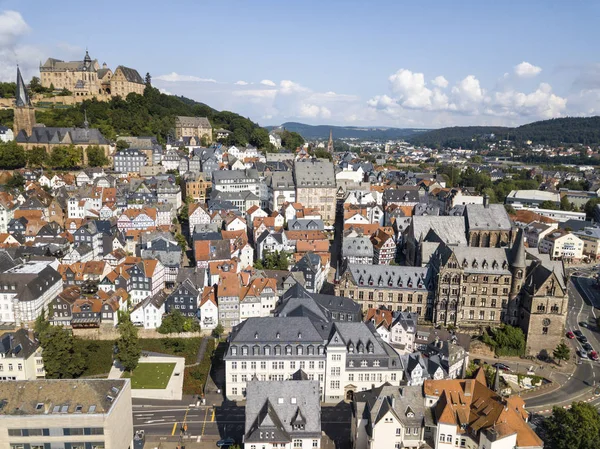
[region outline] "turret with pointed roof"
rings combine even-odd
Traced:
[[[13,127],[15,136],[17,136],[19,132],[23,130],[28,136],[31,136],[33,128],[36,124],[35,115],[35,111],[31,103],[31,101],[27,92],[27,88],[23,80],[20,69],[17,65],[17,83],[16,98],[14,112],[14,123]]]

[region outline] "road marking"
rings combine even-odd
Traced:
[[[205,413],[205,417],[204,422],[202,427],[202,431],[200,436],[203,436],[205,431],[207,417],[208,415],[208,408],[207,408]],[[214,416],[214,408],[213,410],[213,418]]]
[[[171,436],[174,436],[175,434],[176,429],[177,425],[177,423],[176,421],[173,425],[173,427],[172,431]]]
[[[215,409],[213,409],[212,413],[211,422],[214,422],[215,418]]]

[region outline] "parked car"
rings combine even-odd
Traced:
[[[581,321],[583,322],[579,322],[579,324],[581,327],[588,328],[588,324],[589,323],[585,322]]]
[[[589,342],[587,342],[582,345],[585,350],[589,352],[594,350],[593,349],[593,348]]]
[[[226,448],[234,445],[236,443],[235,442],[234,438],[230,437],[228,437],[217,441],[216,445],[221,448],[225,447]]]
[[[576,337],[579,338],[583,336],[583,333],[579,330],[574,330],[573,332]]]
[[[499,362],[496,363],[492,365],[494,368],[498,368],[500,370],[508,372],[512,371],[509,366]]]
[[[591,351],[589,354],[589,356],[592,360],[597,361],[599,358],[598,353],[595,351]]]
[[[588,339],[583,335],[580,337],[578,337],[578,339],[583,345],[583,343],[587,343]]]
[[[566,335],[568,339],[573,339],[575,338],[575,334],[571,331],[568,331]]]
[[[585,350],[581,349],[580,351],[579,349],[579,354],[582,359],[588,359],[588,354]]]

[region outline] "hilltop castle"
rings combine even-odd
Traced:
[[[87,50],[82,61],[64,61],[52,58],[48,58],[46,62],[40,66],[40,76],[42,87],[60,90],[66,89],[71,92],[73,97],[80,100],[88,99],[94,97],[100,100],[105,100],[115,96],[120,96],[124,98],[130,93],[143,94],[145,86],[144,80],[136,70],[119,65],[114,72],[104,63],[101,67],[96,59],[92,59]]]

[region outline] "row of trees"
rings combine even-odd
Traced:
[[[43,314],[36,320],[35,330],[43,350],[42,355],[47,379],[66,379],[77,378],[85,371],[87,364],[87,358],[94,356],[84,352],[71,332],[61,326],[54,326],[49,323]],[[138,363],[141,353],[138,337],[138,330],[132,323],[128,315],[124,314],[120,317],[120,322],[118,326],[119,336],[115,344],[115,358],[119,361],[126,371],[130,372],[134,370]]]
[[[6,143],[0,141],[0,169],[18,169],[26,166],[68,170],[80,167],[83,162],[83,150],[79,147],[73,145],[65,146],[55,146],[49,154],[44,147],[38,146],[34,147],[30,150],[26,150],[15,142],[11,141]],[[101,147],[97,146],[90,146],[86,150],[88,161],[88,165],[94,167],[107,165],[109,161]]]
[[[189,332],[200,332],[200,326],[198,321],[191,317],[186,317],[179,311],[177,310],[163,317],[161,325],[157,330],[162,334],[176,333]]]

